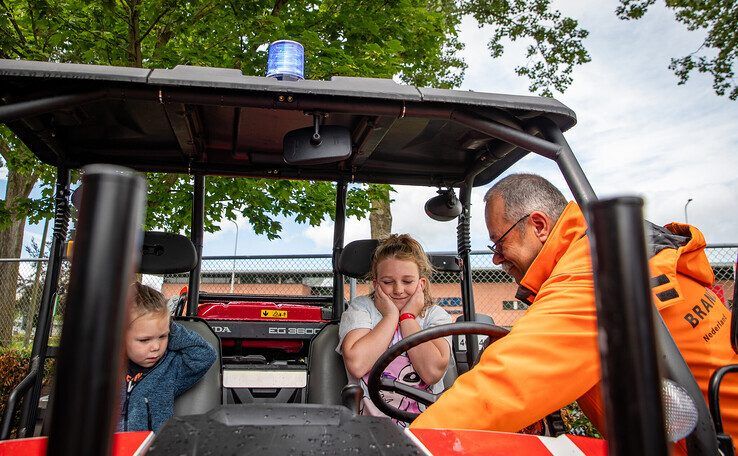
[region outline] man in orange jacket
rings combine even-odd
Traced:
[[[600,356],[596,339],[596,316],[593,277],[586,222],[576,202],[567,203],[560,191],[539,175],[515,174],[500,180],[487,192],[485,216],[495,264],[499,264],[520,285],[517,298],[528,303],[530,308],[514,325],[508,335],[490,345],[474,368],[457,379],[454,385],[412,423],[413,428],[477,429],[516,432],[576,400],[601,433],[605,430],[600,390]],[[653,283],[653,300],[705,396],[710,375],[720,366],[738,362],[730,343],[730,312],[710,289],[715,277],[704,253],[705,241],[700,231],[688,225],[672,224],[664,228],[653,226],[650,267]],[[720,391],[724,428],[735,440],[738,435],[738,381],[727,377]]]

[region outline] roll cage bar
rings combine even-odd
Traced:
[[[201,261],[204,215],[204,191],[206,175],[337,181],[336,218],[332,253],[334,268],[343,247],[347,189],[350,182],[446,186],[458,187],[463,208],[457,224],[457,253],[462,264],[461,287],[464,321],[475,321],[470,262],[471,194],[473,187],[489,183],[530,151],[555,161],[593,230],[593,253],[601,269],[595,272],[598,297],[598,323],[602,329],[617,323],[611,310],[622,304],[600,294],[604,283],[616,286],[624,277],[616,262],[601,261],[604,243],[624,243],[639,251],[638,234],[624,237],[622,229],[606,240],[600,229],[605,216],[590,208],[621,208],[622,202],[599,202],[562,133],[577,122],[573,112],[555,100],[400,86],[390,81],[355,78],[334,78],[330,81],[281,82],[266,78],[244,77],[236,70],[177,68],[173,70],[149,70],[0,60],[0,78],[4,83],[0,117],[40,159],[57,167],[54,233],[29,374],[10,396],[1,438],[7,438],[14,406],[28,390],[22,415],[26,436],[32,436],[50,327],[50,314],[56,291],[69,217],[69,170],[93,163],[124,165],[141,171],[184,172],[193,175],[194,187],[191,238]],[[674,364],[674,358],[683,361],[671,338],[664,325],[655,325],[624,336],[630,343],[613,338],[600,342],[604,358],[632,365],[627,374],[648,371],[652,375],[628,377],[642,387],[633,389],[612,388],[619,379],[614,371],[602,381],[609,404],[648,400],[653,412],[642,416],[635,408],[617,408],[617,415],[608,409],[608,423],[612,429],[656,429],[649,433],[610,432],[624,441],[621,447],[636,454],[666,451],[660,400],[654,379],[660,378],[659,355],[671,377],[692,377],[685,365]],[[285,129],[309,125],[302,113],[327,113],[336,123],[350,126],[354,147],[350,158],[344,163],[299,167],[284,164],[272,144]],[[260,113],[279,125],[258,144],[247,120],[260,124]],[[188,314],[194,315],[198,303],[200,260],[189,281]],[[343,276],[334,274],[333,320],[339,319],[343,308]],[[649,317],[656,315],[647,294],[633,301],[632,314]],[[636,357],[640,341],[653,341],[656,333],[659,343],[650,343],[656,356]],[[478,358],[475,336],[467,336],[468,359],[472,362]],[[120,127],[110,139],[95,127]],[[632,272],[643,284],[644,267]],[[106,347],[119,336],[108,330]],[[72,341],[67,339],[61,351],[75,349]],[[151,121],[152,132],[143,127],[142,119]],[[143,147],[148,139],[158,154]],[[104,449],[108,437],[101,438],[97,448]],[[637,225],[637,216],[629,218],[631,228]],[[114,374],[92,370],[95,376]],[[54,428],[65,428],[65,422],[56,422]],[[215,125],[232,125],[220,132]],[[107,429],[88,429],[90,435]],[[613,256],[629,253],[618,249]]]

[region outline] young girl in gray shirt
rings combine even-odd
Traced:
[[[337,351],[342,354],[350,378],[359,383],[364,391],[360,412],[365,415],[384,416],[374,405],[368,395],[367,378],[369,371],[381,354],[398,341],[421,330],[443,324],[451,323],[451,316],[435,303],[431,295],[429,277],[433,270],[427,256],[418,242],[408,235],[390,235],[379,243],[372,260],[370,275],[374,291],[370,294],[353,299],[341,319]],[[444,386],[442,380],[448,365],[450,353],[450,338],[440,338],[418,345],[394,359],[385,370],[383,375],[420,389],[435,393],[442,391]],[[420,413],[423,407],[415,401],[394,393],[383,392],[384,400],[394,407],[411,412]],[[403,428],[408,424],[395,420]]]

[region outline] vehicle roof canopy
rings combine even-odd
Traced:
[[[517,130],[531,132],[530,123],[541,117],[551,120],[564,132],[576,123],[575,113],[555,99],[412,87],[383,79],[335,77],[328,81],[311,80],[286,82],[264,77],[244,76],[240,70],[183,66],[172,69],[146,69],[8,60],[0,60],[0,94],[5,104],[2,119],[12,119],[7,124],[43,162],[76,168],[91,163],[114,163],[145,171],[299,179],[328,180],[416,185],[458,185],[482,154],[496,160],[475,179],[474,185],[486,184],[527,153],[458,121],[460,115],[489,120]],[[313,125],[312,112],[327,113],[323,125],[339,125],[350,128],[353,152],[347,161],[320,165],[288,165],[282,158],[283,137],[288,131]]]

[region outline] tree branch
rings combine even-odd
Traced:
[[[273,8],[271,14],[273,16],[277,16],[281,10],[283,6],[287,3],[287,0],[276,0]]]
[[[159,32],[156,47],[157,49],[165,46],[168,42],[175,34],[172,30],[172,26],[177,24],[170,23],[163,27]],[[196,23],[209,14],[211,9],[215,7],[215,2],[209,2],[201,7],[192,17],[187,23]],[[180,28],[184,27],[181,23]]]
[[[20,40],[24,45],[27,43],[25,38],[11,11],[4,1],[0,0],[0,3],[7,12],[7,15],[15,30]]]
[[[228,43],[225,39],[224,39],[215,42],[210,46],[205,48],[202,52],[205,52],[213,50]],[[233,30],[227,35],[223,38],[229,37],[233,36],[237,31]],[[187,65],[191,64],[191,60],[186,60],[188,61],[183,62],[183,64]]]
[[[15,53],[17,57],[22,59],[26,57],[25,52],[15,46],[9,45],[9,50]],[[11,54],[0,49],[0,58],[7,59],[11,59],[13,58]],[[12,33],[7,32],[6,30],[2,30],[3,34],[11,38],[13,37]]]
[[[6,167],[9,160],[9,158],[11,150],[9,146],[6,141],[0,138],[0,155],[6,162]]]
[[[125,11],[126,9],[128,10],[123,12],[129,16],[132,12],[131,8],[131,4],[129,0],[124,0],[120,2],[122,7],[123,7]]]
[[[173,9],[171,6],[163,11],[157,16],[144,33],[140,36],[139,41],[140,42],[142,42],[146,37],[161,20],[161,19]]]
[[[200,21],[203,18],[207,15],[210,14],[210,10],[214,8],[216,6],[214,1],[202,6],[202,8],[199,11],[195,13],[190,21],[192,23]]]
[[[111,40],[92,28],[84,28],[77,26],[69,21],[65,21],[65,23],[69,28],[78,32],[89,33],[97,39],[104,41],[112,47],[116,47],[127,52],[129,50],[125,47],[120,45],[120,42],[117,40]],[[81,39],[78,35],[76,39]]]
[[[29,1],[28,3],[27,1],[28,14],[31,20],[31,28],[33,35],[35,44],[38,45],[38,38],[35,19],[33,13],[33,9]]]
[[[130,20],[130,12],[126,12],[125,10],[125,6],[122,6],[123,12],[119,12],[115,6],[112,9],[113,15],[118,18],[122,20],[129,26],[131,25]]]

